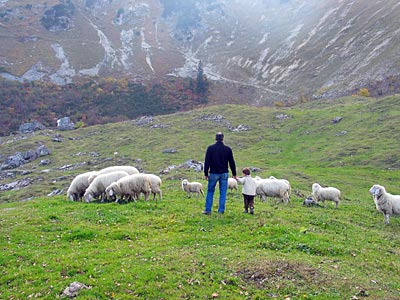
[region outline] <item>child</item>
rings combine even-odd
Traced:
[[[237,181],[243,185],[242,192],[244,199],[244,213],[248,213],[249,207],[250,209],[250,214],[254,214],[254,198],[256,194],[256,184],[255,180],[251,177],[249,168],[244,168],[242,171],[244,175],[244,177],[237,178]]]

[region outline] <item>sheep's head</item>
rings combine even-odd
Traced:
[[[90,202],[92,201],[94,197],[93,192],[89,191],[86,191],[84,195],[84,198],[85,202]]]
[[[106,189],[106,194],[111,197],[113,197],[119,190],[118,184],[115,182],[111,183]]]
[[[185,179],[182,181],[182,187],[183,187],[187,186],[189,182],[187,181],[189,180]]]
[[[72,201],[76,201],[78,200],[75,194],[69,191],[67,193],[67,198],[71,200]]]
[[[314,183],[312,186],[312,191],[315,192],[316,191],[320,188],[322,187],[317,183]]]
[[[385,188],[383,186],[377,185],[373,185],[369,191],[369,193],[376,197],[378,197],[384,193],[385,192]]]

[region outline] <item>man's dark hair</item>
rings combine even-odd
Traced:
[[[215,141],[223,141],[224,137],[224,134],[221,132],[217,132],[216,135],[215,139],[217,140]]]

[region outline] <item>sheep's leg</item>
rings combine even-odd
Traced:
[[[390,215],[389,214],[385,214],[384,212],[384,222],[386,225],[390,225],[389,224]]]

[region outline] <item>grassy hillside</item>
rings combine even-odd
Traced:
[[[400,100],[397,95],[383,99],[359,98],[344,98],[333,103],[326,101],[308,103],[289,108],[273,108],[224,105],[154,118],[151,124],[140,126],[134,121],[84,128],[67,132],[43,131],[22,139],[16,136],[1,139],[1,155],[5,157],[19,151],[27,151],[42,142],[52,150],[50,166],[40,166],[37,160],[16,171],[16,178],[5,178],[1,184],[25,177],[34,181],[30,187],[0,193],[0,248],[0,299],[38,298],[43,299],[61,298],[60,294],[72,281],[79,281],[90,287],[79,292],[79,299],[361,299],[400,299],[399,234],[400,218],[392,218],[389,226],[383,225],[383,216],[377,212],[368,190],[375,182],[384,185],[390,193],[399,194],[399,132]],[[256,215],[242,215],[242,196],[229,192],[226,215],[203,216],[204,199],[187,199],[180,187],[180,179],[185,178],[205,183],[201,173],[178,167],[190,159],[203,161],[205,148],[213,141],[215,131],[225,131],[225,142],[233,148],[238,170],[246,166],[260,168],[254,175],[265,177],[272,175],[290,180],[292,187],[291,204],[287,205],[256,201]],[[149,173],[157,173],[173,165],[177,166],[168,174],[162,175],[164,200],[123,204],[68,202],[65,195],[52,197],[47,196],[53,189],[66,189],[75,175],[88,170],[99,169],[114,164],[131,164]],[[326,208],[303,207],[301,203],[311,192],[313,182],[340,188],[344,196],[338,210],[329,202]],[[52,137],[61,133],[62,143],[52,142]],[[245,124],[247,131],[229,131]],[[177,153],[162,153],[169,148],[175,148]],[[343,117],[336,125],[331,121],[337,117]],[[30,170],[29,175],[19,175],[24,170]]]

